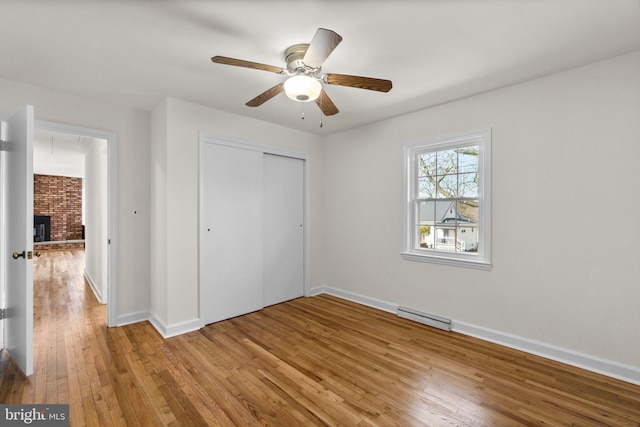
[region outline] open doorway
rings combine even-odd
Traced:
[[[117,309],[115,278],[117,274],[115,237],[117,233],[117,198],[116,151],[117,137],[114,133],[49,122],[36,121],[34,139],[34,249],[71,249],[84,248],[85,262],[84,275],[99,302],[107,305],[107,325],[115,326]],[[38,204],[38,186],[53,185],[57,182],[65,188],[55,190],[66,203],[52,203],[51,196]],[[78,202],[77,192],[82,195]],[[57,213],[52,207],[63,211]]]
[[[85,257],[84,275],[99,302],[103,304],[107,302],[107,239],[107,140],[38,129],[34,133],[34,251],[84,249]]]

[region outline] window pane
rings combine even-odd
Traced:
[[[452,198],[457,197],[457,175],[446,175],[444,176],[438,176],[438,191],[437,198]]]
[[[426,153],[418,155],[418,176],[432,176],[436,175],[436,155],[435,151],[430,153]]]
[[[430,201],[422,201],[424,202],[419,202],[418,207],[418,211],[419,225],[427,225],[431,226],[435,225],[436,218],[436,214],[435,210],[436,206],[436,202]]]
[[[473,253],[477,253],[478,247],[478,229],[475,225],[463,224],[461,222],[459,227],[457,227],[456,238],[456,252]]]
[[[436,225],[444,223],[454,223],[456,216],[456,206],[454,201],[447,200],[449,201],[439,201],[435,202],[436,221]]]
[[[471,200],[467,201],[458,201],[457,204],[458,209],[457,230],[457,236],[456,247],[458,252],[473,253],[477,253],[478,250],[479,234],[478,222],[479,218],[479,205],[478,200]]]
[[[478,183],[477,181],[478,177],[476,173],[464,173],[458,175],[458,197],[478,197]]]
[[[418,223],[417,225],[418,229],[416,234],[418,238],[416,246],[421,249],[434,249],[434,241],[433,234],[435,222],[435,211],[436,203],[432,201],[418,202]]]
[[[466,200],[457,202],[458,220],[459,223],[472,224],[475,226],[477,226],[479,218],[479,200]]]
[[[455,252],[455,240],[456,242],[455,235],[456,232],[455,227],[438,226],[440,227],[435,227],[435,242],[434,246],[436,251],[451,252]]]
[[[458,172],[461,173],[476,172],[478,169],[478,162],[479,146],[473,146],[471,147],[466,147],[458,149]]]
[[[449,150],[437,152],[437,175],[443,175],[456,173],[457,169],[457,150],[453,149],[454,150]]]
[[[433,244],[433,234],[432,236],[433,227],[429,225],[419,225],[417,230],[418,242],[418,249],[433,249],[434,245]]]
[[[419,184],[418,193],[418,198],[436,198],[436,186],[434,177],[419,177],[418,186]]]

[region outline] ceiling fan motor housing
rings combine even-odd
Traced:
[[[312,76],[319,72],[321,67],[316,68],[312,68],[303,63],[303,59],[310,44],[296,44],[286,49],[284,53],[285,60],[287,64],[287,69],[290,74],[306,74]]]

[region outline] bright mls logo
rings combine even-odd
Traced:
[[[62,404],[48,405],[44,404],[36,405],[29,405],[18,404],[14,405],[0,405],[0,425],[5,426],[32,425],[45,427],[69,427],[69,405]]]

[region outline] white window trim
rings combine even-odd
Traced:
[[[486,270],[491,270],[491,129],[430,140],[409,142],[404,145],[404,178],[403,245],[401,255],[404,260],[424,262]],[[479,220],[480,233],[478,253],[473,255],[469,254],[439,252],[417,249],[414,244],[415,236],[415,220],[416,210],[414,206],[413,197],[417,187],[417,175],[414,171],[416,163],[416,154],[425,150],[442,150],[465,146],[476,143],[480,148],[479,164],[478,164],[480,180],[478,190],[480,203]]]

